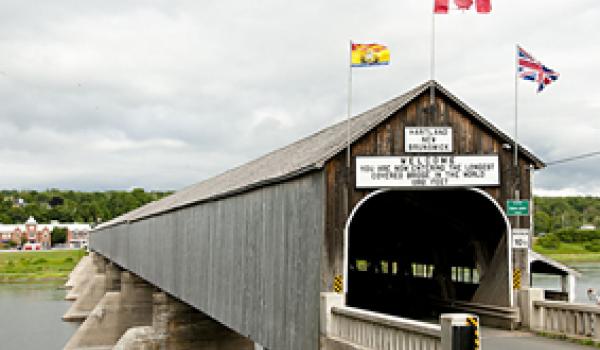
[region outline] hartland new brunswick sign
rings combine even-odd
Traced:
[[[421,153],[425,152],[436,153],[450,153],[453,151],[452,142],[452,127],[405,127],[405,152],[410,153]]]

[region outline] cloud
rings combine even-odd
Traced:
[[[431,6],[417,0],[379,2],[367,5],[358,1],[297,2],[169,1],[105,1],[92,3],[73,0],[8,2],[0,16],[0,183],[0,188],[31,188],[60,187],[86,190],[139,187],[174,190],[224,171],[345,118],[346,110],[349,39],[388,43],[393,60],[389,68],[354,70],[353,112],[360,112],[406,91],[429,78]],[[436,17],[436,76],[446,87],[509,134],[513,132],[514,45],[517,41],[543,62],[561,73],[560,80],[538,96],[534,84],[519,83],[519,139],[546,161],[600,149],[600,96],[592,78],[599,74],[600,44],[593,36],[599,28],[600,5],[595,1],[546,1],[540,14],[539,3],[508,0],[495,4],[492,15],[456,14]],[[589,160],[546,169],[535,178],[538,189],[551,191],[574,188],[579,191],[595,188],[600,163]],[[558,20],[532,20],[531,13]]]

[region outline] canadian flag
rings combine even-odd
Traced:
[[[491,0],[477,0],[476,4],[477,12],[482,13],[490,13],[491,11]]]
[[[449,0],[435,0],[434,13],[439,14],[447,14],[449,9]],[[491,13],[491,0],[476,0],[476,9],[478,13]],[[472,6],[474,1],[472,0],[453,0],[458,10],[469,10]]]
[[[470,9],[473,3],[473,0],[455,0],[455,3],[459,10],[466,10]]]

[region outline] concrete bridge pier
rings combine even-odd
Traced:
[[[68,291],[65,297],[65,300],[73,301],[77,299],[78,295],[83,291],[91,279],[94,274],[94,266],[92,260],[92,255],[95,253],[90,253],[90,255],[84,256],[79,262],[69,276],[69,280],[65,283],[65,287]]]
[[[228,350],[255,350],[255,343],[224,326],[198,310],[162,292],[157,292],[157,288],[143,279],[128,271],[124,271],[117,265],[98,254],[91,254],[87,263],[78,270],[82,273],[87,270],[92,276],[69,310],[63,315],[63,320],[83,323],[67,343],[64,349],[70,350],[79,349],[193,349]],[[74,289],[78,286],[75,278],[71,283]]]
[[[248,339],[238,334],[199,311],[179,301],[163,292],[153,294],[153,307],[152,326],[131,328],[126,332],[113,349],[125,350],[160,349],[171,349],[175,350],[192,349],[221,350],[255,350],[254,343]]]
[[[94,273],[85,287],[77,297],[75,301],[63,316],[63,321],[72,322],[83,322],[102,298],[107,290],[107,277],[106,273],[109,262],[106,258],[98,254],[94,254],[91,256],[94,269]],[[113,263],[109,268],[109,278],[112,279],[108,282],[108,286],[113,290],[116,288],[114,280],[114,274],[113,270],[117,268]]]
[[[106,285],[107,291],[99,302],[67,344],[64,349],[101,348],[111,349],[130,327],[146,326],[152,324],[152,315],[153,305],[152,298],[155,288],[143,280],[129,272],[118,272],[118,268],[114,265],[107,265],[106,272]]]

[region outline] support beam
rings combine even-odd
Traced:
[[[105,268],[105,279],[106,277],[105,287],[106,291],[119,291],[121,288],[121,279],[122,269],[117,265],[109,261]]]
[[[576,294],[576,276],[569,273],[568,278],[568,300],[571,304],[575,302]]]
[[[109,261],[104,257],[100,254],[94,253],[92,256],[92,260],[95,270],[96,274],[103,274],[105,273],[106,265]]]

